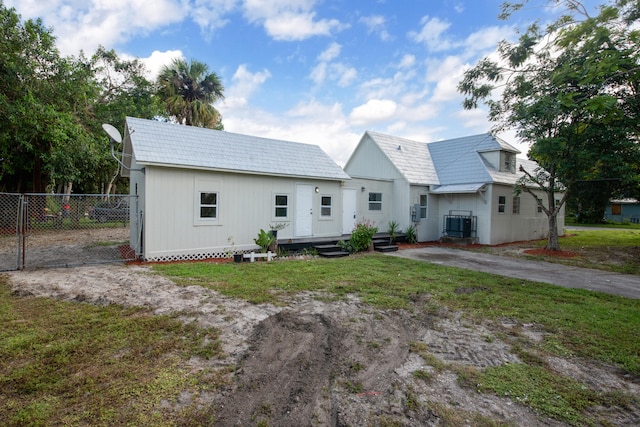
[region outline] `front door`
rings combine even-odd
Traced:
[[[314,190],[313,186],[309,185],[298,184],[296,188],[295,215],[294,226],[294,235],[297,237],[302,237],[311,236],[313,231],[312,227],[313,223],[313,196]]]
[[[356,189],[343,189],[343,208],[342,231],[343,234],[351,234],[355,227],[356,221]]]

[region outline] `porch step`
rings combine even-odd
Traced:
[[[372,242],[375,248],[376,247],[383,245],[388,245],[389,241],[388,239],[374,239],[370,242]]]
[[[381,245],[379,246],[375,246],[375,250],[379,252],[389,252],[398,251],[399,247],[396,245]]]
[[[339,250],[337,251],[332,251],[318,252],[318,255],[322,257],[333,258],[349,256],[350,255],[349,253],[344,251]]]
[[[324,252],[332,252],[341,251],[341,247],[335,244],[320,244],[318,245],[313,245],[312,247],[320,254]]]

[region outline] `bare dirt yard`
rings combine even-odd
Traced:
[[[15,293],[25,296],[42,296],[99,305],[114,304],[145,307],[156,313],[178,313],[184,321],[218,328],[227,357],[221,361],[191,360],[189,368],[195,371],[216,365],[221,369],[233,368],[227,386],[212,393],[178,393],[175,401],[165,402],[165,407],[177,410],[189,405],[215,407],[215,426],[267,425],[272,426],[361,426],[484,425],[563,426],[562,422],[541,416],[511,397],[478,392],[477,385],[459,381],[466,369],[481,369],[520,360],[511,350],[513,339],[525,348],[544,338],[543,332],[534,325],[519,324],[509,318],[496,323],[477,323],[441,308],[428,309],[428,300],[415,301],[413,310],[386,310],[374,309],[355,298],[329,303],[321,294],[302,294],[290,300],[285,306],[253,305],[198,286],[179,286],[143,265],[112,264],[61,269],[34,270],[8,273]],[[619,391],[639,396],[639,382],[610,367],[570,357],[553,357],[545,361],[555,370],[600,391]],[[593,417],[599,425],[640,426],[640,409],[621,407],[595,408]],[[426,361],[425,353],[434,358]]]

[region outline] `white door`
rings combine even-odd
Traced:
[[[345,234],[351,234],[355,226],[356,222],[356,189],[343,189],[343,200],[342,233]]]
[[[296,188],[295,215],[294,226],[294,235],[298,237],[312,236],[313,214],[313,198],[314,188],[310,185],[304,185],[298,184]]]

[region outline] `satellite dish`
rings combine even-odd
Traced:
[[[114,142],[120,143],[122,142],[122,138],[120,133],[115,127],[110,124],[102,124],[102,127],[105,132],[110,136],[111,140],[116,141]]]

